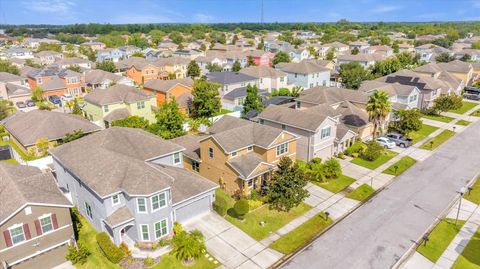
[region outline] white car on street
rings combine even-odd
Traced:
[[[383,146],[385,148],[391,149],[396,147],[396,143],[393,141],[385,137],[380,137],[376,139],[376,142]]]

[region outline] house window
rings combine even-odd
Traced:
[[[330,127],[323,128],[321,131],[321,139],[328,137],[330,137],[331,133],[331,127],[329,126]]]
[[[195,172],[199,172],[199,163],[196,161],[192,161],[192,170],[197,171]]]
[[[139,101],[141,102],[137,102],[137,109],[141,109],[145,108],[145,102],[143,101]]]
[[[301,108],[301,102],[300,101],[296,101],[296,106],[297,110],[299,108]]]
[[[13,244],[17,244],[23,241],[25,241],[25,237],[23,229],[23,226],[21,226],[8,230],[10,231],[11,239]]]
[[[409,102],[413,102],[417,100],[417,95],[412,95],[414,96],[410,96],[409,101]]]
[[[92,219],[93,219],[93,216],[91,207],[86,201],[85,203],[86,213],[89,218]]]
[[[247,151],[252,151],[253,150],[253,146],[249,146],[247,149]]]
[[[176,154],[175,152],[173,156],[174,160],[174,164],[179,164],[181,161],[180,156],[180,152],[176,152]]]
[[[146,213],[147,211],[146,207],[146,203],[145,198],[137,198],[137,212],[140,213]]]
[[[209,157],[212,158],[214,157],[214,152],[213,148],[210,147],[209,150]]]
[[[119,204],[120,202],[118,193],[117,195],[113,195],[112,198],[112,204],[115,205]]]
[[[155,211],[162,208],[166,206],[166,193],[164,192],[159,194],[158,194],[151,197],[152,211]]]
[[[155,229],[155,233],[156,239],[160,239],[159,238],[164,236],[168,234],[167,219],[163,219],[163,220],[154,224]]]
[[[237,152],[236,151],[231,153],[231,157],[233,157],[237,156]]]
[[[279,156],[286,153],[287,151],[288,153],[288,143],[283,143],[285,144],[278,145],[276,148],[276,156]]]
[[[39,218],[40,222],[42,233],[43,234],[52,230],[53,230],[52,219],[51,221],[51,216],[46,216],[48,217]]]
[[[296,74],[295,72],[294,77],[297,78],[297,73]]]
[[[312,83],[310,83],[310,88],[312,88],[314,84]]]
[[[260,119],[259,122],[260,124],[264,124],[264,120],[262,119]]]
[[[284,77],[281,77],[280,80],[280,82],[284,82]]]
[[[108,105],[105,105],[103,106],[105,114],[107,112],[109,112],[109,108]]]
[[[249,179],[247,183],[248,183],[248,187],[249,189],[253,187],[253,185],[254,179]]]
[[[149,230],[148,225],[144,224],[140,225],[142,240],[145,241],[149,241]]]
[[[282,130],[286,130],[286,125],[284,124],[282,124]]]
[[[42,78],[38,77],[40,78],[37,78],[37,82],[38,84],[42,84],[43,82]]]

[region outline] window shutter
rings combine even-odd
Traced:
[[[34,221],[36,230],[37,237],[38,236],[42,235],[42,231],[40,223],[38,219]]]
[[[4,236],[4,237],[6,244],[7,247],[11,247],[12,246],[12,242],[10,234],[11,233],[7,230],[3,232]]]
[[[28,224],[24,224],[23,227],[24,232],[25,236],[25,240],[27,240],[31,239],[31,234],[29,229],[29,225]]]
[[[58,224],[56,216],[56,214],[52,214],[51,216],[53,227],[54,229],[58,229]]]

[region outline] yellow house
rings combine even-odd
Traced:
[[[147,120],[151,123],[155,122],[155,115],[153,109],[156,105],[156,97],[140,90],[136,87],[118,84],[105,89],[97,89],[85,96],[85,106],[83,109],[85,117],[91,121],[103,127],[108,128],[112,121],[128,117],[129,116],[138,116]]]
[[[247,196],[253,189],[260,191],[266,186],[281,157],[287,157],[296,160],[296,144],[297,136],[284,130],[229,116],[224,116],[209,128],[209,134],[202,137],[189,135],[177,138],[172,141],[186,148],[184,155],[184,167],[194,171],[220,185],[228,194],[240,193]]]
[[[160,68],[160,71],[166,73],[170,74],[174,74],[174,79],[186,78],[187,76],[187,69],[189,62],[189,60],[185,58],[181,57],[168,57],[166,58],[162,58],[154,62],[155,65]]]

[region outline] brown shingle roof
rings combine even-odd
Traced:
[[[182,78],[178,79],[168,80],[153,79],[148,81],[144,84],[144,88],[153,89],[151,90],[163,92],[168,92],[174,87],[179,84],[184,86],[191,87],[193,86],[193,81],[191,78],[187,77],[188,78]]]
[[[274,165],[267,163],[257,153],[251,152],[246,154],[233,158],[226,162],[235,169],[234,170],[238,172],[240,176],[244,179],[246,179],[252,176],[252,174],[258,166],[262,164],[266,164],[269,168],[263,170],[258,173],[260,174],[265,171],[272,169]]]
[[[152,98],[152,96],[146,93],[145,93],[134,87],[120,84],[118,84],[105,89],[96,89],[84,97],[87,102],[99,105],[111,104],[120,103],[128,103],[130,104],[135,102],[148,100]]]
[[[127,206],[122,206],[116,210],[109,216],[108,216],[105,220],[109,226],[113,228],[121,224],[127,222],[125,221],[133,220],[134,218]]]

